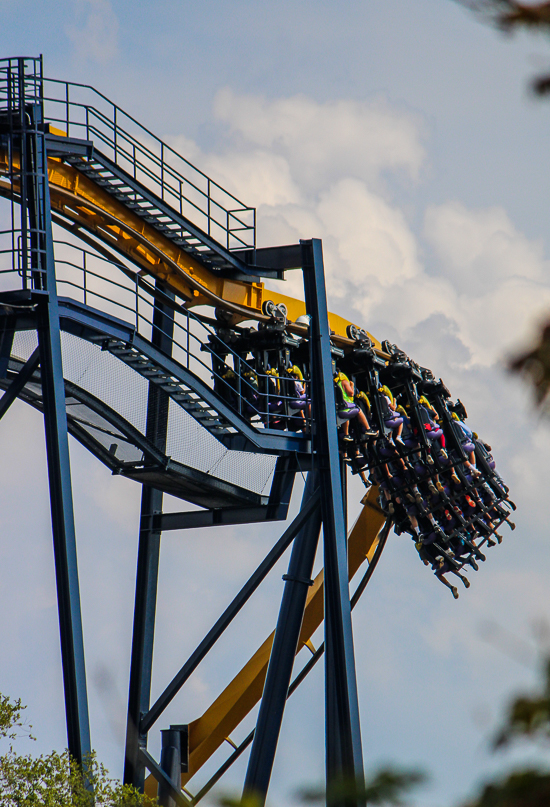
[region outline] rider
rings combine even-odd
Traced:
[[[356,417],[363,433],[372,436],[376,435],[377,431],[371,428],[364,411],[356,403],[354,399],[355,393],[355,384],[342,372],[336,372],[334,375],[334,383],[340,390],[342,400],[338,406],[337,416],[343,421],[342,430],[343,440],[351,442],[354,440],[349,435],[349,421]]]
[[[393,395],[388,386],[384,385],[379,388],[379,392],[381,393],[387,404],[387,408],[383,417],[385,426],[392,431],[393,441],[405,445],[401,436],[403,429],[403,417],[397,411],[397,406]]]

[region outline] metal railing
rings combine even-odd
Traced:
[[[42,77],[42,59],[0,59],[0,111],[17,109],[18,99],[24,97],[27,103],[34,101],[43,103],[45,120],[68,136],[90,140],[118,166],[143,184],[174,209],[227,249],[256,248],[256,209],[246,205],[182,156],[174,149],[100,92],[89,85]]]
[[[2,177],[7,179],[11,187],[8,197],[10,206],[12,256],[17,255],[18,267],[23,273],[25,289],[29,283],[46,288],[46,279],[44,269],[46,258],[46,233],[43,207],[40,200],[46,180],[46,167],[38,155],[33,153],[44,134],[40,110],[42,87],[42,58],[20,57],[0,60],[0,120],[2,127],[0,138],[5,157]],[[28,199],[28,186],[30,182],[36,189],[37,199],[34,211],[31,215]],[[0,240],[7,232],[1,231]],[[21,193],[22,185],[25,192]]]
[[[139,335],[150,343],[152,339],[155,298],[174,310],[174,333],[167,335],[171,338],[173,359],[203,381],[239,415],[257,427],[308,431],[310,426],[308,408],[296,410],[296,396],[287,392],[294,383],[283,368],[277,368],[275,374],[262,372],[255,366],[254,357],[246,358],[220,339],[214,320],[189,310],[154,286],[154,282],[120,262],[116,262],[68,241],[54,240],[58,295],[100,310],[131,325]],[[28,278],[21,268],[17,249],[12,252],[8,241],[3,249],[0,234],[0,290],[14,287],[15,276],[23,288],[32,287],[32,277]],[[306,397],[309,401],[309,383],[305,380]]]
[[[93,141],[95,146],[117,165],[143,184],[174,209],[228,249],[255,247],[256,210],[243,203],[101,93],[88,85],[43,78],[43,95],[45,119],[67,134]]]
[[[308,428],[309,415],[306,411],[292,410],[296,397],[286,393],[284,387],[294,382],[281,368],[276,375],[259,371],[252,360],[246,359],[221,340],[208,318],[197,314],[174,301],[141,275],[130,270],[122,263],[117,265],[97,254],[64,241],[55,241],[58,294],[62,296],[80,297],[81,302],[131,322],[138,334],[150,342],[152,335],[155,298],[174,309],[174,332],[172,336],[172,358],[211,386],[214,392],[228,404],[242,417],[261,428]],[[114,267],[120,271],[117,279],[108,276]],[[204,361],[207,355],[211,356],[211,362]]]

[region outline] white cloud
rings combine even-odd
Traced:
[[[246,203],[251,199],[258,200],[259,205],[271,207],[280,205],[301,203],[303,199],[302,193],[291,174],[291,168],[286,158],[266,150],[257,149],[241,153],[233,153],[230,158],[213,155],[206,156],[205,164],[210,175],[216,177],[216,181]]]
[[[336,241],[338,248],[338,258],[346,264],[346,280],[359,287],[366,288],[373,281],[385,288],[401,283],[405,280],[416,276],[422,271],[418,259],[416,241],[401,211],[391,206],[379,195],[370,191],[364,182],[354,178],[347,178],[342,180],[321,195],[318,207],[318,214],[328,235]]]
[[[326,187],[327,183],[343,176],[354,176],[371,181],[375,180],[385,171],[399,170],[416,179],[422,166],[425,154],[421,136],[421,123],[414,115],[393,109],[383,98],[368,102],[345,100],[321,103],[302,95],[272,100],[259,96],[235,94],[231,89],[227,88],[217,93],[213,110],[218,118],[228,124],[231,132],[247,143],[269,149],[278,154],[286,155],[293,174],[300,183],[311,189]]]
[[[486,364],[492,362],[519,341],[525,340],[533,328],[533,324],[550,306],[550,287],[547,280],[550,263],[544,256],[543,244],[539,241],[531,241],[518,231],[502,208],[470,210],[457,201],[427,208],[425,219],[424,235],[436,255],[438,273],[447,280],[453,290],[449,300],[448,313],[456,319],[465,343],[473,350],[475,359]]]
[[[109,62],[118,55],[118,37],[119,25],[118,20],[110,0],[78,0],[76,7],[77,24],[65,26],[65,33],[72,43],[78,58],[102,63]]]
[[[494,288],[505,280],[516,277],[522,280],[541,280],[549,264],[544,259],[542,241],[533,242],[528,240],[513,224],[504,209],[497,207],[470,211],[463,203],[454,201],[437,206],[431,206],[427,209],[425,219],[425,234],[440,259],[442,273],[461,289],[467,288],[473,296]]]

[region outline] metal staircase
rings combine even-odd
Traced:
[[[236,433],[236,429],[227,422],[221,419],[217,410],[202,399],[194,389],[175,376],[168,373],[158,364],[138,349],[118,339],[105,339],[98,337],[102,344],[102,348],[108,351],[150,382],[164,391],[173,400],[212,434],[217,437]]]
[[[256,209],[243,203],[102,94],[90,86],[43,77],[41,81],[45,119],[49,122],[47,138],[49,155],[61,158],[215,273],[223,273],[241,279],[251,279],[259,275],[277,277],[279,272],[248,265],[255,264],[256,238]],[[70,140],[77,148],[71,151]]]
[[[216,273],[223,273],[248,279],[255,273],[228,250],[218,243],[206,232],[202,230],[134,178],[106,156],[94,149],[92,158],[86,159],[79,155],[65,157],[67,162],[122,204],[188,254]],[[233,212],[227,211],[227,239],[245,225]],[[235,225],[231,231],[230,216],[235,217]]]

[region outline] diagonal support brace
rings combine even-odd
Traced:
[[[319,504],[319,494],[316,490],[297,516],[221,616],[168,686],[141,721],[140,731],[145,734],[156,721],[234,618],[251,596],[279,559],[298,533],[308,521]]]
[[[22,390],[40,364],[40,352],[38,347],[33,353],[11,383],[0,400],[0,419],[3,417]]]
[[[189,807],[191,801],[183,793],[180,789],[176,788],[171,780],[166,773],[158,764],[145,748],[140,747],[138,753],[142,763],[150,772],[160,785],[161,783],[171,797],[179,807]]]

